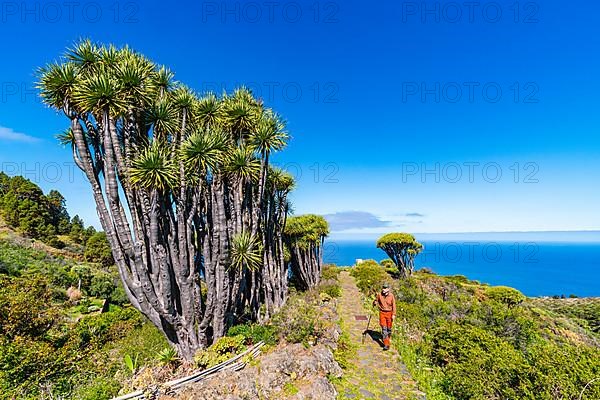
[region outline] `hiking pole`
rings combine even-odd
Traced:
[[[372,316],[370,313],[368,320],[367,326],[364,332],[363,331],[362,340],[362,344],[364,344],[365,338],[366,335],[369,329],[370,323],[370,321]]]

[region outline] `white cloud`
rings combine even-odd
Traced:
[[[24,133],[17,132],[10,128],[0,126],[0,140],[1,140],[30,143],[38,142],[39,139]]]
[[[423,221],[414,217],[423,217],[424,214],[414,212],[397,215],[379,216],[370,212],[362,211],[344,211],[332,213],[322,215],[329,223],[331,232],[358,233],[385,233],[395,229],[413,229],[421,225]]]
[[[328,222],[332,231],[344,231],[353,229],[376,228],[386,227],[389,226],[389,221],[382,220],[372,213],[361,211],[345,211],[322,215]]]

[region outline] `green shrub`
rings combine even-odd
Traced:
[[[129,333],[134,329],[140,327],[144,321],[140,313],[132,308],[118,308],[105,313],[85,316],[78,322],[73,331],[77,338],[80,346],[93,346],[98,347]]]
[[[107,298],[111,296],[115,289],[114,278],[110,274],[103,272],[98,272],[92,275],[90,286],[87,292],[92,296],[103,298]]]
[[[443,367],[444,375],[442,385],[447,393],[457,398],[470,399],[508,398],[512,399],[523,398],[523,394],[520,390],[521,376],[526,370],[526,364],[522,355],[506,342],[496,337],[492,334],[478,327],[469,327],[451,323],[446,323],[430,332],[426,338],[426,342],[430,349],[429,356],[435,366]]]
[[[402,278],[402,276],[400,270],[396,267],[392,267],[388,268],[385,268],[386,273],[390,275],[393,279],[398,279]]]
[[[325,293],[326,294],[332,298],[336,298],[340,297],[342,293],[342,289],[340,285],[336,283],[337,284],[324,284],[319,286],[318,289],[321,293]]]
[[[398,331],[404,340],[394,342],[414,377],[427,392],[428,398],[487,399],[495,398],[524,399],[530,398],[552,400],[557,398],[576,399],[584,386],[600,372],[600,352],[592,332],[579,329],[573,322],[586,327],[578,315],[586,315],[591,319],[598,315],[589,309],[594,302],[588,300],[580,306],[563,300],[541,299],[534,301],[538,307],[550,307],[561,315],[559,319],[541,309],[530,307],[532,299],[517,307],[525,297],[514,289],[486,287],[460,277],[443,277],[427,274],[418,274],[413,278],[397,282],[396,293],[398,313]],[[600,398],[600,385],[590,385],[582,398]]]
[[[299,391],[298,387],[292,382],[286,382],[283,386],[283,394],[287,396],[292,396],[296,395]]]
[[[600,334],[600,299],[596,298],[585,298],[566,302],[560,299],[553,300],[547,299],[538,299],[543,307],[548,308],[560,315],[568,317],[582,327],[598,334]]]
[[[482,327],[493,333],[498,337],[507,341],[516,348],[523,350],[539,336],[539,328],[536,322],[527,311],[520,308],[508,307],[503,303],[490,302],[488,301],[480,304],[474,303],[469,314],[465,316],[465,320],[474,325]]]
[[[496,287],[491,287],[486,290],[486,294],[489,298],[503,303],[509,306],[514,306],[519,304],[523,302],[526,298],[521,292],[513,288],[508,287],[504,286],[494,286]]]
[[[291,343],[301,343],[306,346],[322,337],[327,328],[327,321],[323,318],[319,305],[321,302],[320,298],[316,292],[312,291],[304,294],[291,296],[286,305],[272,318],[272,322],[278,333],[279,337]]]
[[[332,280],[337,281],[339,276],[340,270],[336,265],[330,264],[326,264],[322,266],[321,279],[325,281]]]
[[[356,349],[352,342],[351,338],[346,328],[345,330],[343,321],[340,320],[340,324],[342,328],[342,333],[338,339],[337,346],[333,353],[335,361],[339,364],[341,368],[345,369],[350,368],[353,364],[353,362],[356,358]]]
[[[317,289],[320,293],[324,293],[330,298],[336,298],[341,296],[342,289],[339,283],[339,273],[342,271],[335,265],[329,264],[323,266],[321,276],[321,282]]]
[[[139,354],[140,364],[153,358],[156,353],[167,345],[163,335],[134,309],[114,307],[108,313],[85,316],[76,322],[71,322],[65,317],[62,305],[54,303],[55,288],[35,274],[26,279],[20,278],[0,277],[0,358],[0,398],[14,398],[71,397],[73,390],[77,395],[72,398],[109,398],[118,392],[117,381],[112,379],[119,370],[124,370],[123,358],[125,354]]]
[[[586,384],[599,376],[600,369],[599,352],[597,348],[551,343],[547,341],[538,341],[526,351],[526,356],[531,366],[529,373],[529,391],[535,394],[535,398],[552,400],[558,398],[571,399],[579,399],[579,396]],[[583,394],[582,399],[600,399],[600,383],[590,384]]]
[[[115,361],[120,362],[126,354],[137,354],[141,364],[146,364],[154,360],[157,353],[169,345],[164,336],[155,326],[138,313],[134,321],[134,328],[129,330],[127,334],[123,335],[118,339],[109,342],[102,348],[102,352],[109,353],[115,353]],[[129,307],[128,310],[135,311]]]
[[[207,349],[199,350],[194,357],[194,361],[197,367],[205,369],[212,367],[228,360],[241,352],[245,347],[245,339],[243,335],[239,335],[235,336],[226,336],[219,339],[211,346]]]
[[[516,349],[508,342],[482,328],[447,322],[430,331],[426,336],[426,341],[421,347],[422,355],[428,356],[432,363],[443,370],[442,387],[446,393],[457,398],[487,399],[492,398],[531,398],[552,400],[558,398],[577,398],[583,387],[596,376],[600,367],[597,349],[566,344],[559,345],[543,340],[537,340],[523,352]],[[600,387],[590,386],[586,391],[584,398],[600,398]]]
[[[452,282],[462,284],[466,284],[470,282],[468,278],[463,275],[454,275],[452,276],[448,276],[446,279]]]
[[[47,281],[39,276],[28,279],[22,278],[17,279],[0,276],[0,335],[10,340],[19,336],[32,338],[44,336],[47,330],[60,319],[59,310],[52,302],[52,293]]]
[[[56,263],[43,252],[28,248],[18,246],[3,240],[0,240],[0,273],[12,276],[18,276],[25,270],[43,270],[50,264]]]
[[[383,284],[391,279],[390,277],[383,267],[382,267],[373,260],[366,260],[353,267],[350,271],[351,276],[353,276],[360,291],[365,295],[370,296],[380,291]]]
[[[129,303],[129,300],[125,291],[120,281],[117,287],[116,285],[110,295],[110,299],[112,304],[121,305],[121,306]]]
[[[169,366],[177,364],[179,362],[179,358],[177,352],[173,347],[169,346],[157,353],[157,359],[162,365],[166,365]]]
[[[390,268],[394,269],[395,267],[397,270],[397,267],[394,262],[389,258],[387,258],[380,261],[380,265],[384,267],[385,268]]]
[[[234,326],[230,328],[227,334],[229,336],[243,336],[246,344],[251,345],[263,341],[265,344],[272,345],[276,344],[277,340],[277,336],[275,328],[270,325],[264,325],[253,323],[248,323]]]
[[[112,377],[100,377],[87,384],[83,385],[77,388],[74,392],[72,398],[83,400],[108,400],[117,396],[122,385],[118,380]]]
[[[87,261],[98,263],[105,267],[110,266],[114,264],[114,258],[113,260],[112,252],[105,233],[103,232],[93,233],[87,240],[84,256]]]

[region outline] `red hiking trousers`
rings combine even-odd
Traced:
[[[389,347],[390,345],[390,340],[392,329],[392,315],[393,315],[392,311],[380,311],[379,315],[380,325],[382,329],[382,333],[384,346]]]

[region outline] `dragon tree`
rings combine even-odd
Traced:
[[[159,328],[183,358],[190,360],[196,351],[224,334],[228,326],[244,315],[257,320],[265,319],[285,303],[287,292],[287,271],[284,258],[283,232],[288,210],[287,196],[295,183],[288,173],[270,166],[270,156],[285,147],[288,137],[282,118],[244,87],[220,97],[210,93],[200,96],[175,78],[170,71],[129,48],[99,45],[85,39],[70,49],[58,60],[40,69],[38,85],[43,102],[67,117],[68,127],[58,138],[70,148],[75,162],[90,183],[100,221],[109,241],[126,292],[131,303]]]
[[[292,278],[299,289],[310,289],[316,286],[319,282],[321,275],[324,239],[329,233],[329,227],[327,222],[323,217],[316,215],[309,214],[289,218],[285,227],[285,239],[290,252],[290,261]]]
[[[411,275],[414,269],[414,258],[423,250],[423,245],[417,241],[413,235],[406,233],[390,233],[381,237],[377,242],[377,247],[383,250],[398,268],[402,277],[406,277]]]

